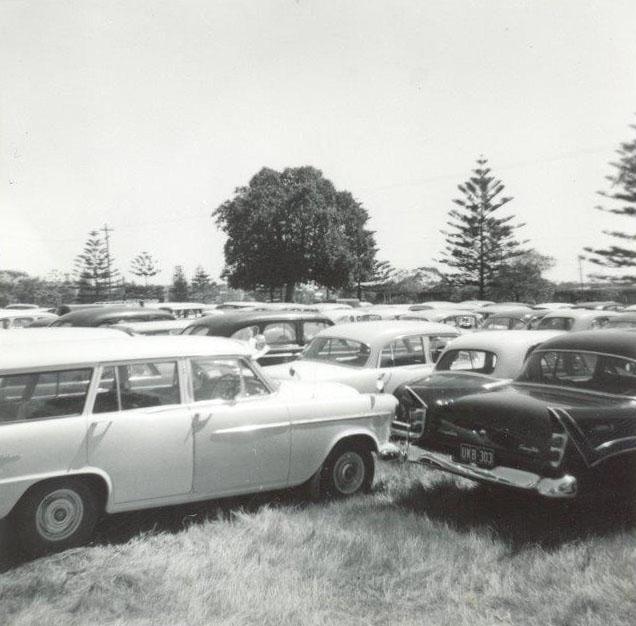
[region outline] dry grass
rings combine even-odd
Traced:
[[[627,506],[589,510],[491,492],[419,468],[382,465],[373,495],[330,504],[306,504],[296,495],[287,494],[114,516],[101,523],[95,545],[31,562],[15,564],[0,576],[0,620],[10,624],[83,624],[88,623],[183,624],[466,624],[607,625],[636,623],[636,515]]]

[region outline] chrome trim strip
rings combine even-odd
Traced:
[[[607,448],[623,442],[633,442],[636,448],[636,436],[630,436],[626,437],[623,437],[605,442],[599,445],[596,449],[598,451],[604,450]]]
[[[346,416],[328,417],[317,418],[292,421],[292,426],[301,426],[322,423],[326,423],[330,422],[352,420],[365,419],[369,419],[377,417],[391,417],[392,413],[375,413],[373,414],[358,414]]]
[[[428,407],[427,405],[422,399],[409,385],[405,385],[404,387],[407,391],[411,393],[414,398],[422,404],[422,408],[427,409]]]
[[[273,429],[278,429],[286,427],[290,427],[290,422],[278,422],[278,423],[251,425],[240,426],[223,429],[219,429],[212,432],[212,435],[228,434],[252,432]]]

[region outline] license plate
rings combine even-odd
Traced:
[[[494,449],[479,446],[475,446],[467,444],[460,444],[460,460],[464,463],[472,463],[481,467],[490,468],[494,467],[495,463],[494,453]]]

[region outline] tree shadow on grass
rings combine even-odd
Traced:
[[[456,530],[464,532],[487,529],[495,536],[508,543],[514,553],[529,547],[539,546],[547,550],[554,550],[565,544],[592,537],[605,537],[636,528],[636,502],[627,498],[564,501],[552,500],[512,490],[492,489],[479,485],[473,487],[451,478],[437,481],[427,485],[415,481],[409,489],[395,496],[394,505],[445,523]]]

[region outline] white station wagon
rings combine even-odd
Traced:
[[[147,508],[308,484],[313,495],[347,496],[370,489],[374,473],[374,453],[390,452],[389,427],[397,405],[394,397],[360,393],[348,387],[332,383],[272,383],[251,360],[248,347],[231,339],[207,337],[131,337],[118,333],[108,338],[87,338],[83,341],[47,340],[27,346],[22,342],[4,344],[0,353],[0,519],[10,514],[24,548],[35,555],[80,544],[89,539],[99,514]]]

